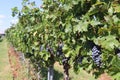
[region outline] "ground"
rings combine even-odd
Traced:
[[[9,62],[9,60],[7,52],[8,50],[6,40],[3,40],[3,42],[0,42],[0,80],[13,80],[12,77],[11,70]]]

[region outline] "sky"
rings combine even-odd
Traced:
[[[4,33],[5,30],[11,26],[11,23],[16,23],[18,19],[16,18],[18,17],[13,17],[11,16],[12,12],[11,8],[15,7],[19,7],[17,8],[20,9],[22,8],[21,2],[22,4],[22,0],[0,0],[0,33]],[[42,0],[29,0],[31,1],[35,1],[35,2],[37,5],[38,6],[42,5]]]

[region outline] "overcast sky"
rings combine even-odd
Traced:
[[[20,10],[21,8],[21,4],[22,0],[0,0],[0,33],[3,33],[6,29],[10,27],[11,23],[16,23],[17,22],[17,18],[13,18],[11,15],[12,13],[11,8],[15,7],[16,5]],[[35,1],[38,7],[39,6],[42,4],[42,0],[29,0],[31,1]]]

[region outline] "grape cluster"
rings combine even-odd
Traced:
[[[63,44],[64,43],[59,43],[61,44],[58,44],[57,52],[56,55],[59,56],[63,55],[63,50],[62,52]]]
[[[115,51],[115,52],[120,59],[120,48],[117,48]]]
[[[55,53],[54,52],[53,49],[49,47],[50,48],[45,49],[51,54]]]
[[[68,62],[70,59],[70,57],[63,57],[62,62],[63,64],[68,63]]]
[[[85,57],[81,56],[77,58],[77,62],[80,64],[82,64],[83,58]]]
[[[49,44],[46,46],[46,51],[53,55],[54,51],[53,48],[51,48]],[[43,51],[44,50],[44,46],[42,44],[40,47],[40,51]]]
[[[68,62],[68,59],[67,58],[63,58],[62,61],[63,64]]]
[[[101,65],[101,55],[100,57],[101,53],[99,46],[95,45],[94,45],[92,49],[92,58],[95,64],[100,67]]]
[[[40,51],[43,51],[44,50],[44,46],[42,44],[40,47]]]

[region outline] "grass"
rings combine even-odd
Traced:
[[[86,71],[82,70],[77,74],[72,70],[74,69],[70,69],[69,73],[70,75],[70,80],[96,80],[92,74],[88,74]],[[61,64],[60,66],[58,62],[57,61],[54,65],[54,80],[63,80],[64,75],[63,74],[63,68]],[[47,80],[47,69],[46,68],[42,68],[42,70],[41,74],[43,78],[42,80]]]
[[[0,44],[0,80],[12,80],[12,76],[10,67],[9,63],[8,54],[7,55],[8,50],[7,46],[6,39],[3,39],[2,43],[1,41]]]
[[[69,74],[70,74],[70,78],[71,80],[97,80],[92,76],[92,74],[89,74],[88,73],[82,70],[77,74],[73,70],[72,68],[70,69]],[[63,69],[62,66],[59,65],[59,63],[57,63],[54,65],[54,68],[55,68],[55,77],[57,77],[56,80],[63,80],[63,75],[60,78],[59,75],[56,74],[56,71],[59,72],[59,74],[63,74]],[[58,77],[57,76],[58,76]]]

